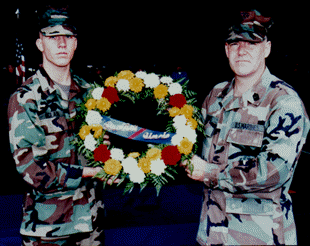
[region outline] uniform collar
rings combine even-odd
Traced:
[[[268,68],[266,68],[262,76],[260,81],[252,88],[245,93],[243,94],[241,98],[235,98],[234,95],[234,79],[229,83],[227,83],[227,84],[223,90],[219,93],[218,97],[223,99],[222,100],[222,104],[225,109],[228,110],[245,107],[249,104],[256,105],[254,106],[259,106],[265,96],[270,85],[273,80],[274,76],[272,75],[271,74]]]
[[[68,100],[64,94],[58,89],[55,83],[49,76],[44,69],[42,65],[40,65],[38,72],[37,70],[37,75],[39,79],[43,93],[44,93],[48,96],[54,93],[56,93],[60,95],[64,100]],[[81,92],[81,88],[86,89],[90,88],[90,84],[89,84],[84,80],[73,74],[71,74],[72,80],[70,89],[69,100],[71,99],[80,92]]]

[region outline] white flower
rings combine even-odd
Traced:
[[[121,79],[117,82],[116,87],[118,90],[119,91],[125,91],[125,92],[129,91],[130,88],[129,81],[124,79]]]
[[[93,125],[100,124],[102,120],[102,118],[99,112],[93,110],[89,110],[86,117],[85,121],[86,121],[88,125]]]
[[[167,166],[165,164],[163,160],[159,159],[152,161],[151,162],[151,172],[159,176],[160,175],[164,172]]]
[[[183,135],[181,134],[178,134],[174,135],[171,139],[171,141],[172,145],[176,146],[180,144],[180,143],[183,139]]]
[[[173,118],[174,123],[173,124],[173,125],[177,131],[180,128],[187,126],[186,125],[187,120],[185,116],[183,115],[179,115]]]
[[[87,135],[84,141],[85,148],[89,150],[94,151],[96,148],[97,141],[95,139],[92,134],[88,134],[90,135]]]
[[[147,76],[147,73],[143,71],[139,71],[134,75],[137,77],[143,79]]]
[[[135,169],[133,173],[132,171],[129,175],[130,180],[135,183],[142,183],[144,181],[145,175],[142,170],[138,168],[139,169]]]
[[[186,125],[185,126],[181,126],[178,128],[176,133],[181,136],[184,137],[188,138],[189,141],[193,143],[197,142],[196,141],[197,136],[196,131],[191,128],[190,126]]]
[[[164,76],[160,79],[160,83],[161,82],[164,84],[171,85],[173,83],[173,79],[169,76]]]
[[[110,152],[111,152],[111,158],[119,161],[123,161],[124,157],[124,153],[122,149],[117,148],[113,148]]]
[[[182,86],[178,83],[174,83],[170,85],[168,91],[170,94],[170,95],[181,94],[182,92]]]
[[[147,89],[148,88],[153,88],[157,87],[160,83],[159,76],[153,73],[151,74],[147,74],[144,79],[144,83]]]
[[[102,87],[97,87],[99,88],[95,88],[92,93],[93,98],[97,100],[100,100],[102,98],[102,94],[104,90],[104,88]]]
[[[135,169],[139,169],[137,160],[131,157],[128,157],[124,159],[123,158],[122,165],[125,173],[130,173],[134,171]]]

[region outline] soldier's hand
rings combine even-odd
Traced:
[[[83,169],[83,173],[82,177],[85,178],[90,178],[94,177],[97,173],[101,171],[103,169],[100,167],[84,167]],[[114,183],[119,183],[120,179],[115,179],[113,183],[113,176],[112,178],[111,176],[107,182],[108,185],[112,185]],[[106,181],[103,179],[97,178],[101,181]]]
[[[108,145],[112,144],[111,143],[109,140],[109,136],[110,135],[106,134],[103,136],[104,140],[103,144]]]
[[[189,177],[192,179],[199,181],[204,181],[204,178],[205,168],[207,164],[207,162],[196,155],[194,155],[191,160],[191,163],[193,167],[193,171],[191,174],[191,172],[188,166],[187,167],[188,162],[187,160],[182,163],[181,165],[184,166],[188,176]]]

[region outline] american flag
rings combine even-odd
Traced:
[[[16,80],[18,85],[19,85],[24,82],[25,82],[26,78],[26,73],[25,75],[26,70],[25,63],[25,58],[23,54],[23,48],[22,43],[20,43],[18,38],[16,38],[16,62],[17,60],[16,67],[16,74],[17,80]]]

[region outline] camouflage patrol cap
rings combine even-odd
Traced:
[[[43,10],[40,15],[40,12],[39,15],[39,24],[40,32],[45,36],[69,35],[75,35],[76,37],[77,32],[75,27],[72,22],[72,19],[69,14],[69,10],[68,6],[64,7],[55,7],[48,5]]]
[[[230,43],[238,41],[261,42],[265,40],[267,36],[268,31],[273,24],[271,17],[264,17],[261,13],[256,10],[249,11],[240,11],[240,17],[236,24],[230,27],[228,33],[228,37],[226,40],[226,42]]]

